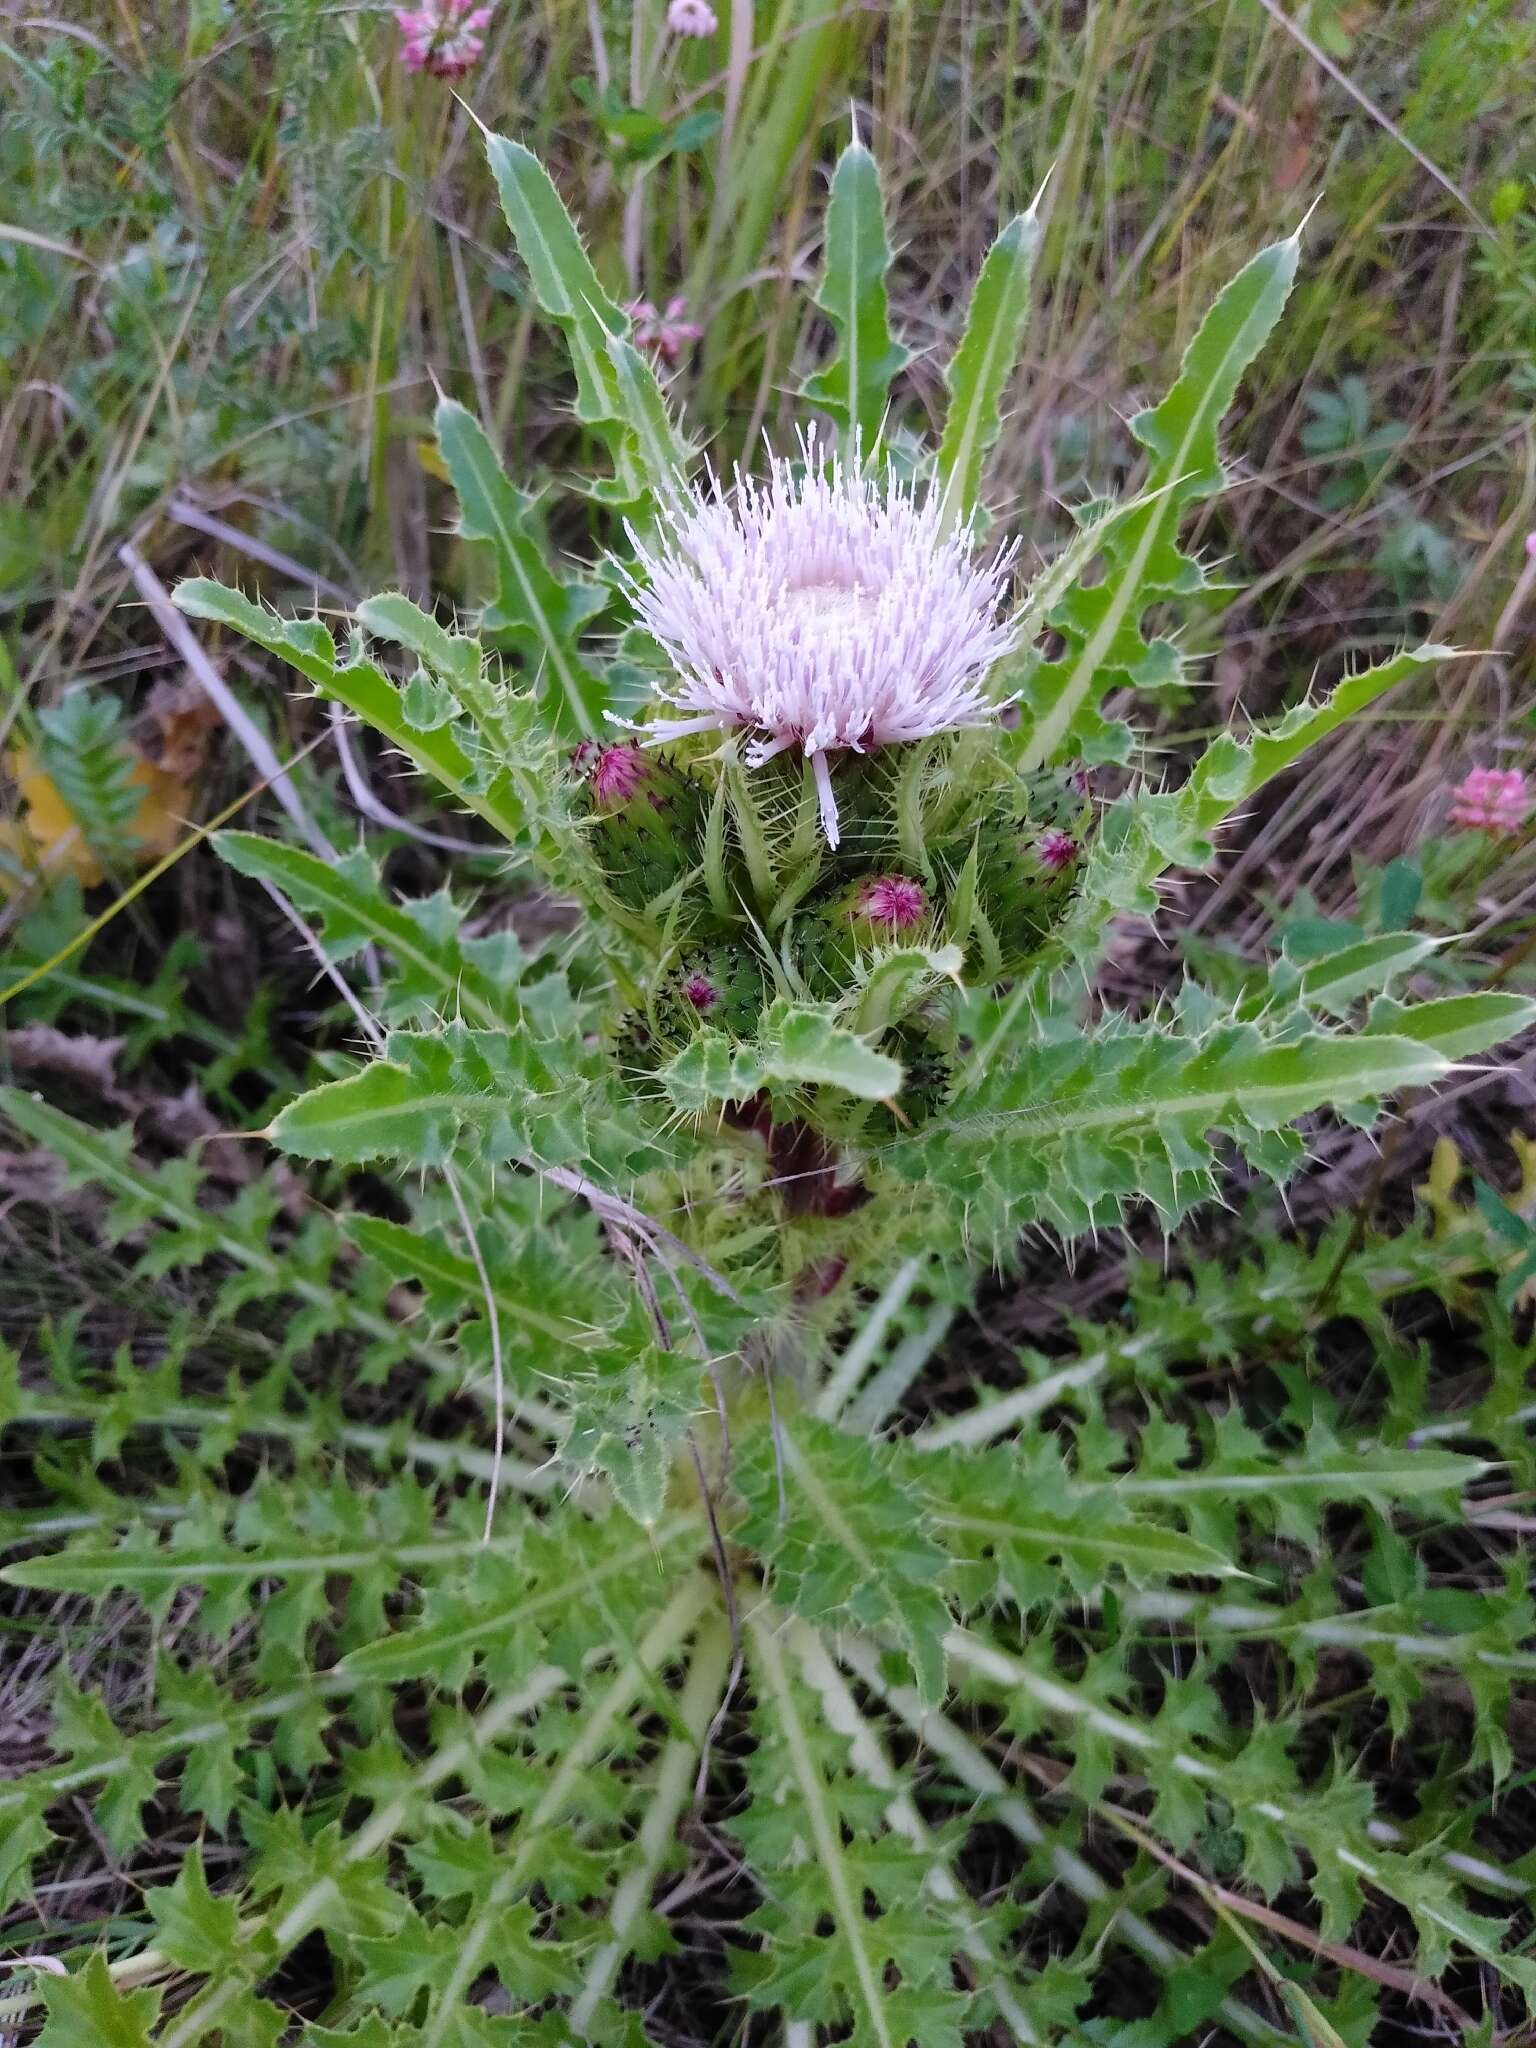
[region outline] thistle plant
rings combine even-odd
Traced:
[[[1536,1975],[1490,1903],[1517,1886],[1466,1830],[1443,1841],[1377,1812],[1343,1745],[1320,1767],[1290,1728],[1229,1710],[1255,1640],[1291,1660],[1293,1707],[1309,1696],[1320,1642],[1359,1660],[1398,1724],[1427,1674],[1447,1665],[1477,1690],[1471,1755],[1496,1781],[1511,1763],[1499,1717],[1530,1670],[1528,1598],[1510,1586],[1483,1621],[1435,1607],[1409,1541],[1458,1523],[1487,1468],[1458,1437],[1522,1457],[1508,1316],[1487,1337],[1493,1389],[1474,1416],[1426,1429],[1385,1338],[1382,1394],[1347,1415],[1292,1375],[1283,1402],[1193,1399],[1173,1369],[1259,1343],[1276,1318],[1304,1347],[1318,1318],[1383,1329],[1379,1301],[1400,1281],[1360,1261],[1337,1304],[1325,1260],[1271,1289],[1233,1281],[1229,1313],[1147,1289],[1149,1328],[1106,1332],[1066,1362],[1021,1358],[1021,1383],[921,1417],[923,1367],[980,1263],[1007,1264],[1026,1231],[1090,1232],[1140,1209],[1167,1229],[1216,1192],[1225,1145],[1282,1183],[1305,1154],[1296,1121],[1328,1107],[1366,1123],[1394,1093],[1426,1086],[1531,1020],[1533,1006],[1501,992],[1404,1001],[1424,949],[1410,933],[1291,960],[1234,1002],[1189,983],[1152,1016],[1100,1015],[1090,1027],[1081,995],[1116,919],[1156,912],[1170,871],[1195,867],[1265,783],[1405,678],[1449,657],[1419,646],[1272,722],[1210,744],[1174,786],[1141,772],[1137,693],[1183,673],[1177,638],[1146,628],[1198,595],[1205,572],[1179,545],[1182,516],[1222,485],[1217,435],[1246,368],[1279,318],[1300,256],[1294,237],[1257,254],[1218,297],[1167,396],[1132,423],[1148,459],[1140,490],[1082,511],[1078,536],[1029,582],[1017,538],[987,531],[986,468],[1022,344],[1039,223],[1003,228],[947,371],[948,411],[936,449],[889,427],[894,379],[883,206],[872,156],[856,143],[837,168],[817,304],[835,335],[795,447],[728,481],[697,475],[695,450],[535,158],[486,138],[534,299],[565,336],[576,412],[603,471],[583,491],[611,547],[573,573],[478,424],[451,399],[436,416],[443,462],[496,594],[478,621],[446,624],[396,592],[363,603],[346,642],[233,591],[184,583],[191,617],[236,632],[405,755],[582,920],[571,940],[470,937],[448,897],[398,902],[363,850],[335,860],[237,831],[224,855],[282,892],[342,982],[371,944],[394,967],[371,1011],[347,989],[375,1050],[280,1108],[265,1135],[296,1161],[330,1162],[336,1212],[276,1249],[277,1200],[254,1189],[210,1211],[185,1163],[143,1167],[126,1139],[11,1091],[4,1106],[77,1175],[111,1187],[115,1229],[145,1233],[145,1272],[223,1267],[225,1305],[283,1302],[285,1333],[267,1373],[221,1402],[101,1395],[72,1366],[17,1398],[22,1420],[172,1434],[199,1486],[190,1505],[165,1477],[9,1570],[14,1584],[135,1597],[148,1626],[202,1589],[157,1668],[139,1727],[70,1695],[56,1735],[61,1761],[0,1790],[15,1889],[83,1783],[121,1856],[133,1851],[150,1797],[247,1852],[239,1888],[214,1891],[199,1853],[148,1892],[149,1925],[38,1984],[50,2044],[638,2042],[670,1946],[665,1884],[699,1835],[725,1829],[755,1901],[696,2010],[745,2012],[745,2039],[953,2048],[1102,2037],[1089,2009],[1105,1955],[1133,1953],[1158,1985],[1134,2038],[1361,2039],[1382,1986],[1409,2000],[1475,1963],[1490,2024]],[[407,1359],[419,1373],[419,1414],[381,1428],[355,1411]],[[1383,1900],[1401,1951],[1361,1978],[1338,1967]],[[271,1491],[239,1491],[230,1443],[247,1433],[287,1463]],[[1363,1606],[1329,1564],[1353,1544],[1372,1558]],[[293,1957],[313,1936],[324,1989],[295,2004]],[[349,1169],[393,1173],[394,1214]]]

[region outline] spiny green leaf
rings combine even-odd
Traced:
[[[446,1164],[460,1145],[472,1145],[479,1160],[564,1164],[645,1149],[637,1135],[625,1146],[616,1105],[606,1101],[608,1077],[596,1078],[576,1045],[537,1039],[525,1026],[502,1031],[472,1028],[453,1021],[434,1032],[391,1032],[384,1055],[354,1075],[316,1087],[284,1107],[270,1129],[273,1143],[302,1156],[355,1164],[382,1158],[422,1167]]]
[[[661,1081],[680,1108],[696,1113],[721,1100],[746,1100],[770,1081],[790,1087],[828,1086],[863,1099],[882,1100],[898,1092],[903,1079],[900,1063],[870,1048],[857,1034],[833,1021],[833,1008],[798,1005],[779,998],[764,1017],[760,1038],[748,1045],[736,1045],[717,1030],[705,1029],[661,1070]]]
[[[286,620],[235,590],[208,578],[189,578],[179,583],[173,595],[177,607],[189,616],[221,624],[274,653],[318,685],[327,686],[335,670],[335,646],[331,634],[320,619]]]
[[[151,2048],[150,2028],[158,2012],[161,1994],[154,1987],[119,1993],[113,1983],[104,1954],[94,1950],[81,1969],[66,1976],[42,1975],[39,1984],[49,2017],[38,2039],[40,2048]]]
[[[194,1843],[183,1859],[179,1873],[171,1886],[150,1888],[143,1901],[157,1928],[156,1943],[180,1967],[207,1976],[239,1966],[240,1918],[238,1902],[230,1896],[214,1897],[208,1886],[200,1846]]]
[[[1326,1104],[1354,1104],[1438,1079],[1450,1065],[1444,1053],[1407,1035],[1308,1036],[1286,1044],[1271,1043],[1250,1023],[1225,1022],[1194,1038],[1158,1025],[1124,1026],[1097,1038],[1073,1037],[1033,1047],[1012,1067],[996,1060],[927,1127],[886,1147],[883,1155],[901,1174],[947,1189],[973,1229],[1015,1231],[1034,1219],[1071,1233],[1117,1216],[1125,1198],[1148,1198],[1171,1220],[1214,1191],[1213,1127],[1233,1134],[1258,1166],[1279,1177],[1294,1163],[1294,1147],[1284,1133],[1291,1121]]]
[[[686,457],[670,427],[663,436],[657,427],[667,416],[652,368],[636,353],[616,359],[611,343],[627,339],[629,319],[605,293],[570,216],[540,160],[520,143],[482,130],[501,203],[540,308],[563,331],[577,381],[576,417],[604,435],[616,468],[615,495],[620,503],[643,507],[647,499],[664,503],[675,492],[678,466]]]
[[[446,397],[438,405],[435,422],[439,446],[459,501],[461,532],[469,539],[488,543],[493,550],[497,579],[497,596],[484,615],[484,628],[517,653],[537,677],[541,703],[558,727],[579,737],[601,734],[607,691],[575,651],[580,628],[604,599],[589,586],[562,581],[554,574],[532,522],[534,500],[517,490],[507,477],[492,445],[471,413]]]
[[[1343,679],[1320,702],[1298,706],[1281,718],[1241,739],[1226,733],[1218,737],[1198,760],[1184,789],[1179,793],[1181,804],[1198,830],[1207,832],[1324,737],[1355,716],[1404,679],[1455,656],[1455,649],[1426,643]]]
[[[1243,375],[1278,319],[1292,286],[1300,248],[1294,236],[1261,252],[1224,288],[1186,352],[1179,377],[1161,405],[1134,418],[1131,428],[1152,456],[1141,508],[1130,517],[1105,519],[1099,528],[1106,573],[1093,585],[1080,583],[1052,610],[1049,622],[1067,641],[1063,656],[1040,665],[1026,683],[1019,756],[1026,769],[1085,753],[1092,759],[1121,750],[1097,710],[1107,689],[1136,684],[1154,651],[1143,638],[1140,621],[1158,599],[1195,593],[1204,583],[1200,569],[1177,548],[1177,528],[1186,506],[1220,489],[1223,477],[1216,432]]]
[[[953,518],[963,523],[979,512],[986,459],[1000,434],[1004,393],[1019,354],[1030,303],[1031,279],[1043,235],[1034,205],[1027,213],[1014,216],[1002,229],[990,249],[972,293],[964,334],[946,373],[950,402],[935,468]]]
[[[1536,1004],[1530,998],[1492,989],[1405,1006],[1386,996],[1373,1005],[1366,1029],[1373,1036],[1379,1033],[1408,1038],[1429,1047],[1448,1061],[1458,1061],[1485,1052],[1528,1029],[1536,1018]]]
[[[740,1447],[733,1479],[748,1508],[747,1536],[773,1568],[774,1596],[808,1621],[896,1628],[925,1698],[936,1703],[944,1696],[944,1666],[941,1644],[950,1616],[937,1587],[948,1563],[915,1486],[902,1483],[893,1457],[808,1416],[798,1416],[775,1436],[760,1429]],[[781,1457],[784,1494],[782,1511],[779,1490]]]
[[[615,1370],[596,1379],[576,1378],[568,1385],[572,1403],[570,1428],[562,1447],[564,1456],[578,1467],[592,1467],[605,1473],[623,1507],[645,1528],[654,1528],[662,1519],[674,1465],[691,1424],[702,1408],[698,1360],[649,1345],[635,1357],[615,1360]]]
[[[279,656],[314,683],[318,691],[350,710],[397,747],[466,809],[474,810],[515,846],[527,839],[526,810],[504,764],[485,772],[470,756],[453,726],[425,730],[408,716],[400,688],[373,662],[360,658],[338,663],[335,641],[321,620],[284,620],[227,587],[205,579],[187,579],[173,593],[178,607],[189,615],[223,624]]]
[[[283,890],[301,910],[323,917],[326,956],[345,961],[372,941],[390,952],[406,994],[417,994],[445,1012],[461,1010],[470,1021],[492,1027],[516,1021],[521,1011],[515,987],[502,985],[452,937],[433,927],[431,911],[446,904],[446,899],[432,899],[403,907],[384,896],[375,862],[360,848],[329,862],[290,844],[247,832],[223,831],[215,836],[215,849],[238,872],[270,882]]]
[[[909,352],[892,338],[888,322],[886,275],[890,261],[878,167],[870,151],[854,140],[842,153],[834,174],[826,220],[824,266],[815,302],[834,325],[839,345],[832,361],[803,384],[804,395],[827,409],[843,432],[846,453],[857,444],[869,455],[880,437],[892,381],[909,359]]]
[[[486,154],[507,220],[539,306],[562,329],[569,345],[578,385],[577,417],[593,425],[617,421],[621,416],[616,379],[607,350],[607,336],[625,334],[628,320],[605,292],[585,250],[578,231],[540,160],[522,144],[483,130]]]
[[[774,1870],[776,1879],[749,1925],[761,1942],[755,1954],[738,1953],[735,1973],[750,2003],[816,2029],[827,2027],[858,2048],[962,2048],[965,2003],[953,1988],[952,1958],[960,1943],[953,1927],[934,1923],[931,1901],[916,1905],[926,1873],[925,1859],[899,1838],[873,1838],[887,1794],[849,1779],[831,1755],[825,1718],[792,1674],[774,1618],[759,1611],[749,1617],[747,1632],[758,1699],[757,1745],[749,1764],[753,1797],[736,1826],[756,1867]]]

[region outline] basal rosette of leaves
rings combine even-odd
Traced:
[[[1242,268],[1200,326],[1169,396],[1134,422],[1147,474],[1132,500],[1085,509],[1078,539],[1028,583],[982,534],[986,469],[1024,332],[1039,223],[1008,222],[978,277],[934,449],[884,431],[904,353],[887,318],[887,233],[873,159],[855,144],[834,175],[817,305],[836,341],[804,395],[831,432],[791,450],[780,497],[854,492],[872,521],[905,504],[947,576],[994,579],[942,691],[861,699],[818,639],[794,675],[716,678],[667,660],[656,590],[712,489],[541,165],[494,135],[486,144],[534,302],[569,343],[576,416],[609,463],[581,482],[610,553],[571,573],[469,411],[445,399],[436,426],[467,538],[487,549],[496,591],[479,620],[445,623],[397,593],[367,601],[345,639],[205,581],[181,586],[184,611],[267,649],[396,749],[584,917],[575,937],[536,948],[470,935],[451,896],[396,900],[364,848],[334,859],[242,831],[219,838],[231,866],[280,890],[343,979],[368,947],[391,967],[366,1025],[378,1048],[279,1108],[264,1135],[291,1160],[319,1162],[329,1200],[292,1219],[271,1173],[220,1203],[192,1159],[147,1165],[133,1142],[10,1089],[0,1111],[106,1201],[101,1234],[190,1292],[146,1373],[128,1354],[106,1371],[60,1334],[3,1394],[44,1504],[13,1523],[12,1587],[118,1602],[143,1673],[127,1713],[65,1685],[47,1763],[0,1785],[0,1888],[24,1900],[80,1798],[130,1874],[157,1814],[193,1844],[142,1908],[0,2002],[0,2024],[46,2008],[46,2048],[299,2042],[359,2048],[657,2043],[687,2026],[795,2048],[957,2048],[981,2042],[1364,2041],[1380,2000],[1429,2023],[1495,2027],[1536,1990],[1519,1893],[1466,1808],[1445,1826],[1385,1810],[1353,1756],[1450,1672],[1470,1695],[1465,1755],[1493,1789],[1513,1770],[1506,1720],[1536,1629],[1513,1537],[1494,1589],[1447,1597],[1433,1560],[1530,1466],[1525,1362],[1495,1232],[1263,1245],[1250,1263],[1137,1282],[1131,1311],[943,1413],[923,1413],[921,1371],[968,1295],[967,1258],[1006,1260],[1025,1228],[1076,1236],[1149,1203],[1169,1227],[1218,1188],[1223,1146],[1280,1182],[1301,1156],[1297,1122],[1329,1106],[1361,1122],[1526,1027],[1534,1006],[1510,993],[1407,999],[1425,941],[1394,933],[1272,968],[1230,1002],[1190,981],[1159,1015],[1084,1020],[1080,997],[1115,918],[1155,912],[1163,874],[1203,863],[1223,822],[1312,746],[1447,650],[1407,650],[1262,728],[1218,738],[1173,788],[1134,774],[1113,802],[1093,794],[1096,766],[1136,763],[1136,695],[1180,674],[1177,641],[1145,632],[1204,586],[1180,522],[1223,483],[1217,426],[1284,303],[1300,252],[1284,240]],[[1476,1322],[1487,1384],[1471,1403],[1396,1343],[1385,1304],[1422,1286]],[[799,627],[857,652],[874,584],[821,563]],[[688,1865],[712,1842],[751,1903],[687,1954]],[[1314,1347],[1340,1316],[1363,1332],[1365,1389],[1334,1397]],[[1151,1986],[1127,2032],[1096,2001],[1118,1968]],[[198,1345],[225,1328],[249,1340],[213,1399]],[[1365,1706],[1347,1716],[1319,1677],[1324,1656],[1348,1659]],[[1216,1403],[1185,1383],[1238,1357],[1255,1365]],[[392,1175],[389,1215],[350,1172]]]

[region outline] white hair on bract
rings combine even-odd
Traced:
[[[649,541],[631,531],[639,565],[629,589],[641,622],[670,658],[675,674],[654,684],[657,697],[680,715],[648,720],[645,740],[653,745],[706,729],[747,732],[749,766],[798,746],[813,765],[826,841],[839,844],[838,814],[827,756],[833,749],[860,752],[988,722],[1000,708],[983,686],[992,667],[1017,644],[1014,625],[998,616],[1016,550],[1010,547],[978,562],[971,532],[950,522],[941,493],[871,476],[835,457],[826,463],[808,439],[800,461],[775,458],[765,482],[737,473],[733,489],[691,490]]]

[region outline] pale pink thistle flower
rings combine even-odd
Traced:
[[[631,534],[645,582],[630,584],[639,619],[672,661],[675,674],[655,685],[658,697],[682,715],[651,721],[648,744],[706,730],[746,732],[751,767],[798,746],[813,766],[825,839],[835,848],[841,836],[827,753],[846,748],[861,753],[991,721],[998,709],[983,687],[990,669],[1016,645],[1016,628],[996,616],[1014,551],[976,563],[967,531],[950,526],[941,497],[897,482],[881,483],[837,461],[820,470],[807,443],[803,468],[778,459],[765,483],[739,475],[731,493],[691,494],[659,543]]]
[[[1509,834],[1518,831],[1526,823],[1531,801],[1526,777],[1522,771],[1477,768],[1470,771],[1453,793],[1450,822],[1463,828],[1481,830],[1494,834]]]
[[[883,926],[893,932],[907,932],[919,925],[926,915],[927,905],[923,888],[914,880],[900,876],[880,877],[866,886],[856,902],[859,915],[872,924]]]
[[[489,25],[494,9],[489,5],[475,5],[472,0],[424,0],[422,7],[395,9],[395,19],[402,36],[400,56],[408,71],[425,71],[437,77],[459,77],[471,70],[483,52],[485,38],[479,33]]]
[[[670,0],[667,12],[667,26],[676,35],[693,38],[707,38],[715,35],[718,28],[718,19],[712,7],[704,0]]]
[[[637,347],[654,351],[671,366],[675,366],[688,346],[702,338],[703,329],[699,324],[683,318],[687,303],[685,297],[678,295],[669,300],[664,313],[658,311],[652,302],[645,300],[628,301],[623,309],[633,321],[633,339]]]
[[[720,1000],[720,992],[705,974],[695,972],[685,981],[682,991],[685,1000],[697,1011],[706,1012],[716,1006]]]
[[[1042,867],[1057,874],[1072,864],[1078,853],[1077,843],[1069,833],[1058,828],[1051,828],[1042,833],[1036,844],[1036,855]]]

